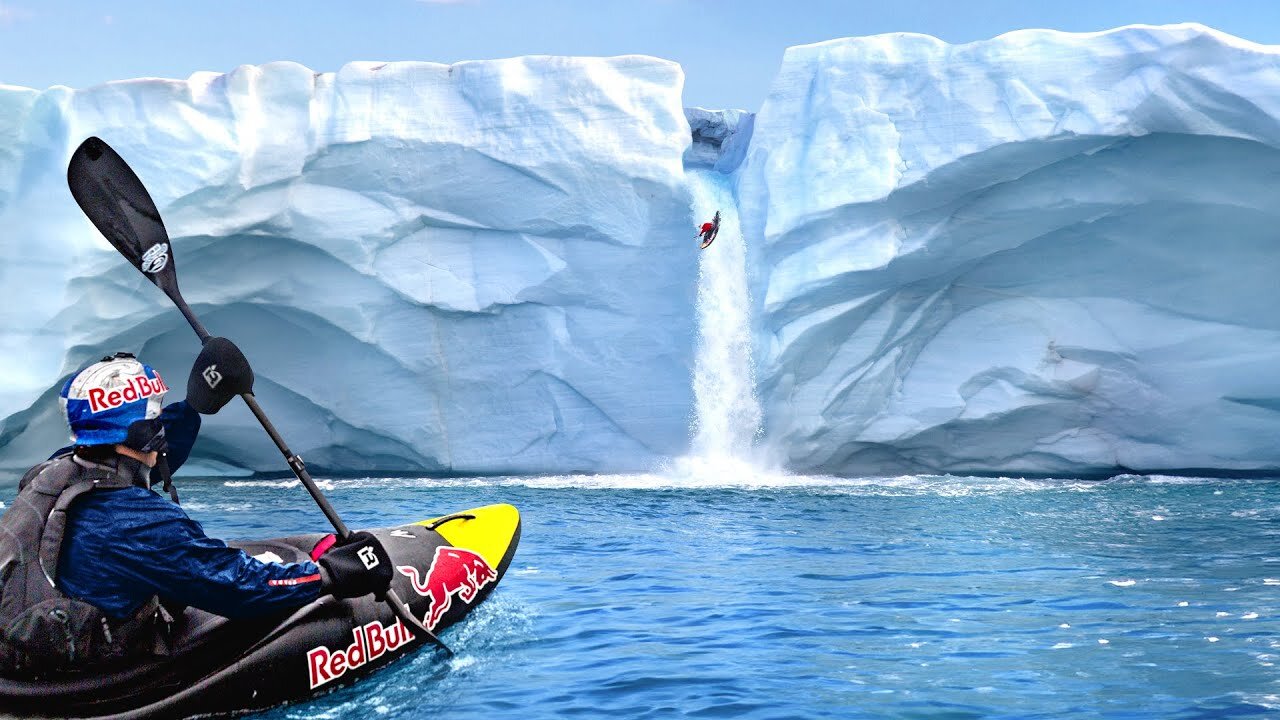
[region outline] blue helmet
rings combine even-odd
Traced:
[[[169,390],[160,375],[128,353],[117,353],[83,369],[67,381],[60,393],[61,399],[74,444],[84,446],[122,444],[131,439],[129,427],[140,421],[154,421],[161,413],[163,396]],[[135,428],[135,439],[141,429],[154,427],[159,421],[145,423]]]

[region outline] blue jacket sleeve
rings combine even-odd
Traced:
[[[104,551],[105,558],[125,580],[146,588],[163,599],[172,600],[230,618],[244,618],[302,606],[319,598],[322,582],[319,567],[313,563],[264,563],[205,535],[199,523],[191,519],[177,506],[148,492],[156,501],[132,513],[126,528],[118,528],[117,541]]]
[[[175,473],[188,458],[201,426],[201,416],[183,400],[170,404],[163,409],[160,418],[164,425],[167,443],[167,458],[170,472]]]

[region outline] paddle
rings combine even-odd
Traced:
[[[127,259],[170,298],[191,325],[203,344],[211,340],[211,336],[191,310],[179,292],[173,255],[168,235],[156,206],[139,178],[121,157],[101,139],[92,136],[83,142],[73,154],[68,167],[68,185],[77,203],[106,239]],[[344,540],[352,534],[310,476],[301,458],[291,451],[258,404],[252,392],[250,387],[239,394],[285,458],[288,464],[333,526],[338,536]],[[453,652],[416,618],[394,590],[389,589],[378,599],[386,601],[395,614],[416,633],[421,633],[450,656]]]

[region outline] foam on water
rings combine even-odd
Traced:
[[[527,476],[455,477],[405,477],[319,478],[315,482],[324,491],[367,489],[417,488],[486,488],[519,487],[543,489],[626,490],[803,489],[842,495],[888,496],[915,495],[954,497],[1049,492],[1093,492],[1117,486],[1199,486],[1223,481],[1209,478],[1169,478],[1161,476],[1126,475],[1103,480],[935,475],[911,475],[848,478],[835,476],[790,474],[754,466],[748,461],[725,456],[708,457],[689,456],[672,460],[652,473],[618,474],[578,474]],[[301,489],[299,480],[215,480],[226,488]],[[1134,510],[1137,515],[1156,522],[1169,520],[1165,515],[1146,510]],[[1233,511],[1232,516],[1246,519],[1255,517],[1259,510]],[[1271,481],[1262,479],[1231,481],[1241,485],[1265,485]]]
[[[301,486],[300,480],[294,479],[289,480],[230,480],[223,483],[226,487],[234,488],[239,487],[260,487],[289,488]],[[317,479],[316,483],[319,488],[330,490],[334,488],[333,480]]]

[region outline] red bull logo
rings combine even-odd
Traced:
[[[354,628],[352,632],[354,642],[349,647],[332,650],[322,645],[307,652],[310,688],[314,690],[324,684],[341,677],[349,670],[357,668],[401,647],[415,638],[412,632],[398,620],[389,627],[376,620],[363,626]]]
[[[497,574],[483,557],[472,551],[454,547],[442,546],[437,548],[424,582],[420,575],[418,569],[412,566],[397,566],[398,571],[409,577],[416,592],[430,600],[429,612],[423,623],[429,629],[433,629],[449,609],[455,596],[468,605],[473,602],[482,588],[497,580]]]
[[[88,390],[88,397],[91,412],[95,413],[119,407],[125,404],[148,398],[153,395],[167,393],[168,387],[157,372],[154,379],[143,376],[136,376],[125,379],[124,388],[109,391],[100,387],[93,387]]]

